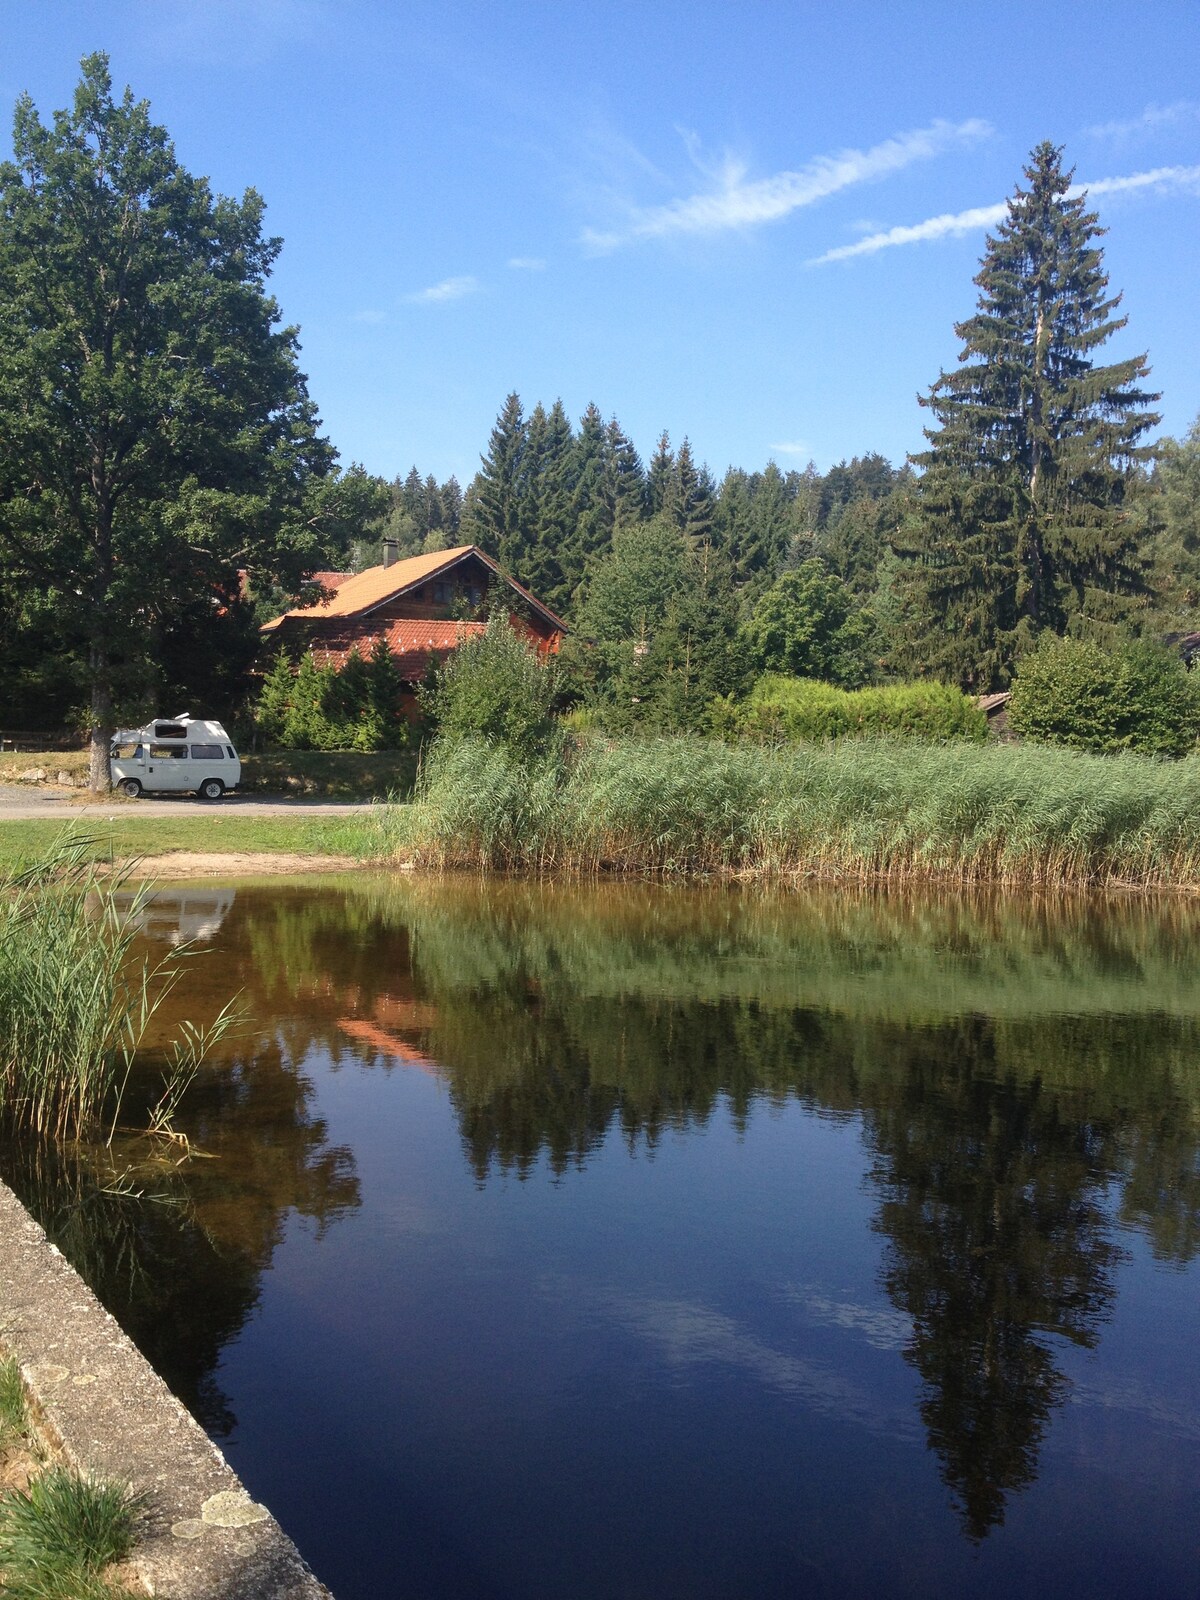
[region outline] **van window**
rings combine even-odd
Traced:
[[[226,746],[226,751],[229,759],[233,760],[237,759],[235,752],[232,746]]]
[[[186,728],[180,724],[159,722],[155,724],[155,738],[160,739],[185,739],[187,735]]]
[[[223,752],[219,744],[192,744],[191,749],[191,756],[193,760],[209,760],[224,759]]]
[[[149,755],[152,760],[187,759],[187,746],[167,746],[154,744],[150,746]]]

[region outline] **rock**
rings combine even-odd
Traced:
[[[57,783],[64,786],[74,786],[75,779],[72,774],[66,771],[60,771],[57,775]]]
[[[46,780],[47,775],[44,769],[37,769],[31,768],[23,771],[17,774],[17,781],[31,783],[40,783]]]

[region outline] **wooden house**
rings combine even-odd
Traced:
[[[380,638],[386,641],[407,682],[417,684],[431,665],[445,659],[465,637],[482,631],[486,623],[479,619],[488,590],[508,598],[512,626],[526,634],[540,653],[556,654],[567,625],[523,587],[502,573],[495,561],[474,544],[398,561],[385,543],[384,563],[355,574],[319,572],[312,576],[326,594],[317,603],[292,608],[263,626],[264,643],[297,654],[310,649],[318,664],[342,667],[353,649],[366,659]]]

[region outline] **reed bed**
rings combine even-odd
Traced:
[[[179,951],[156,964],[131,960],[138,909],[118,900],[119,881],[102,877],[88,860],[88,841],[78,840],[59,847],[41,862],[0,879],[0,1125],[58,1140],[94,1135],[108,1118],[115,1119],[134,1055],[150,1021],[177,976]],[[204,1049],[205,1039],[185,1039],[175,1061],[176,1083],[195,1069],[196,1049]]]
[[[1132,755],[1102,756],[1049,748],[864,740],[773,748],[684,737],[618,740],[591,739],[524,761],[500,745],[469,739],[433,747],[411,808],[376,822],[376,837],[418,864],[437,867],[565,873],[716,874],[783,879],[805,876],[1043,886],[1200,886],[1200,756],[1175,763]]]

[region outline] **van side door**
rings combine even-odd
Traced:
[[[169,792],[185,792],[194,786],[192,780],[193,767],[188,757],[187,744],[177,744],[151,743],[148,751],[146,789]]]

